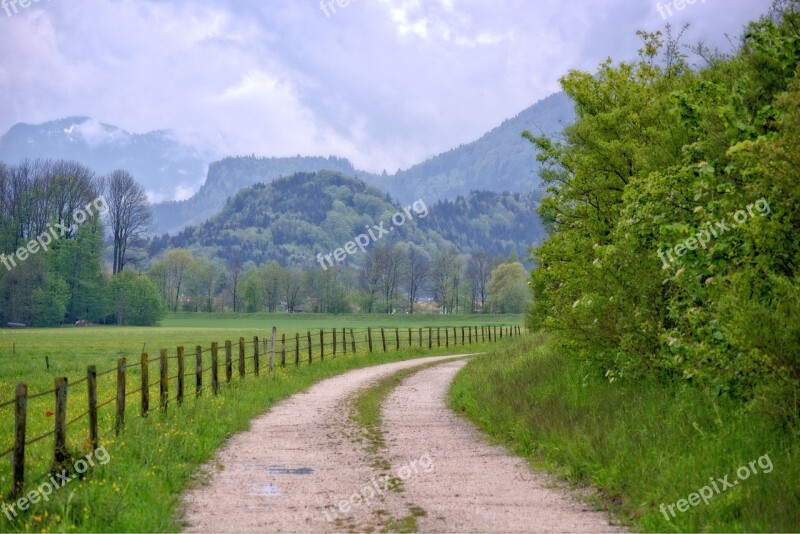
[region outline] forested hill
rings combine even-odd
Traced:
[[[269,183],[282,177],[290,176],[296,173],[312,173],[325,170],[337,172],[350,176],[358,174],[352,164],[346,159],[334,157],[305,157],[298,156],[283,158],[231,157],[210,164],[206,182],[194,196],[184,201],[174,201],[155,204],[153,208],[155,232],[158,234],[175,232],[188,226],[204,222],[222,209],[227,200],[242,189],[261,183]]]
[[[485,251],[494,256],[510,257],[513,253],[522,262],[526,262],[529,256],[528,249],[541,243],[547,236],[537,212],[539,194],[501,193],[490,191],[475,191],[465,196],[460,196],[453,200],[440,201],[430,207],[431,214],[420,222],[420,227],[437,233],[464,251]]]
[[[219,257],[229,261],[252,261],[258,264],[274,260],[285,266],[314,267],[318,253],[328,254],[384,220],[387,230],[392,216],[400,208],[389,201],[384,193],[360,180],[329,171],[317,173],[300,173],[265,184],[258,184],[242,190],[227,202],[221,212],[203,224],[186,228],[174,237],[165,236],[153,239],[149,248],[152,256],[167,248],[188,248],[199,254]],[[439,236],[419,230],[414,219],[397,228],[390,236],[384,236],[382,242],[391,243],[399,240],[411,240],[427,248],[443,241]]]
[[[401,226],[392,224],[391,217],[409,206],[392,203],[387,195],[359,179],[328,171],[317,173],[301,173],[266,184],[258,184],[242,190],[225,204],[220,213],[204,223],[186,228],[175,236],[164,235],[150,240],[149,252],[154,256],[169,248],[189,248],[197,254],[259,264],[273,260],[287,266],[311,267],[315,265],[318,253],[328,254],[383,221],[387,230],[395,229],[375,243],[381,244],[414,243],[431,253],[449,241],[465,253],[483,251],[495,256],[515,254],[521,259],[526,258],[528,247],[543,234],[534,212],[534,198],[530,195],[484,192],[476,192],[453,201],[444,201],[432,206],[417,203],[418,211],[410,210],[411,218]],[[357,255],[351,260],[357,264],[361,258]]]
[[[559,92],[538,102],[484,135],[480,139],[431,158],[424,162],[390,176],[386,188],[395,197],[405,201],[419,195],[433,201],[464,195],[473,190],[484,190],[529,193],[538,187],[540,166],[535,153],[521,137],[521,132],[528,130],[547,137],[556,136],[575,119],[574,104],[565,92]]]

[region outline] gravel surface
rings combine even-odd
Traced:
[[[198,473],[196,485],[183,495],[182,515],[187,532],[326,532],[400,530],[464,532],[614,531],[603,514],[590,511],[544,476],[531,474],[525,462],[509,456],[502,447],[488,445],[470,423],[449,411],[444,404],[448,386],[465,361],[453,356],[424,358],[356,370],[320,382],[304,393],[296,394],[252,421],[251,428],[231,438]],[[413,375],[391,394],[383,409],[387,450],[370,452],[362,430],[350,418],[351,398],[359,391],[396,372],[433,362],[443,363]]]
[[[434,466],[429,475],[421,476],[411,475],[404,483],[404,495],[407,501],[424,510],[425,515],[417,519],[419,532],[607,532],[620,530],[610,525],[606,516],[579,502],[566,491],[557,489],[553,479],[545,474],[532,473],[524,460],[509,455],[504,447],[489,444],[472,423],[449,410],[445,404],[449,384],[466,362],[462,360],[443,364],[422,371],[410,377],[390,395],[383,407],[383,420],[387,435],[388,458],[393,465],[403,465],[426,454],[430,456]]]

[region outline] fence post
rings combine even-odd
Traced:
[[[253,359],[254,357],[254,373],[256,377],[259,376],[260,369],[259,366],[260,362],[259,361],[259,341],[257,336],[254,336],[253,340],[254,352]]]
[[[310,331],[307,331],[307,338],[308,348],[307,346],[308,354],[308,362],[310,366],[312,363],[312,340]]]
[[[275,346],[276,328],[277,327],[273,326],[271,332],[270,354],[269,361],[269,371],[273,373],[274,367],[274,350]]]
[[[282,334],[281,343],[281,367],[285,367],[286,365],[286,333]]]
[[[385,354],[387,350],[386,348],[386,345],[385,332],[384,328],[381,328],[381,335],[383,351]]]
[[[118,359],[117,372],[117,385],[116,408],[115,432],[118,436],[124,424],[124,419],[126,395],[126,359],[123,358]]]
[[[195,363],[196,369],[196,397],[200,396],[202,388],[202,375],[203,371],[202,362],[202,347],[198,345],[196,348],[195,353],[196,359]]]
[[[246,371],[245,364],[245,349],[244,338],[240,336],[239,343],[239,353],[238,370],[240,378],[244,380]]]
[[[422,339],[423,333],[422,328],[419,328],[418,333],[418,339],[419,347],[422,348]]]
[[[457,346],[458,344],[457,328],[454,325],[453,330],[454,337],[453,335],[454,342],[454,346]]]
[[[465,343],[465,329],[462,325],[461,330],[461,345],[463,346]]]
[[[449,328],[445,328],[445,334],[446,348],[449,348]]]
[[[472,326],[468,327],[469,332],[468,337],[468,342],[471,346],[472,342]]]
[[[437,327],[437,348],[439,348],[441,347],[440,338],[440,327]]]
[[[408,328],[408,345],[410,349],[412,345],[412,332],[411,328]]]
[[[141,416],[145,418],[149,410],[149,359],[147,353],[142,353],[141,358]]]
[[[486,328],[487,327],[483,326],[481,328],[481,336],[482,342],[485,342],[486,340],[485,330]]]
[[[337,331],[334,327],[334,329],[332,329],[333,345],[333,355],[334,359],[336,357],[337,349]]]
[[[161,409],[165,410],[167,408],[168,396],[168,366],[167,349],[162,349],[160,355],[160,399]]]
[[[431,349],[432,349],[432,327],[428,327],[428,348]]]
[[[397,328],[395,329],[396,337],[396,348],[398,352],[400,349],[399,329],[400,328]]]
[[[355,343],[354,332],[352,328],[350,330],[352,352],[355,354],[357,353],[356,342]]]
[[[373,350],[372,343],[371,328],[368,327],[367,331],[368,335],[368,346],[370,354],[371,354]]]
[[[55,414],[54,445],[54,469],[61,467],[67,459],[66,438],[66,423],[67,401],[67,378],[58,376],[55,380],[55,395],[56,399]]]
[[[219,388],[219,376],[218,353],[218,342],[212,342],[211,352],[212,360],[212,389],[213,395],[217,395]]]
[[[27,415],[28,393],[26,384],[18,384],[16,388],[15,411],[15,440],[12,458],[13,484],[13,489],[12,494],[15,499],[21,495],[24,487],[24,467],[25,445]]]
[[[347,347],[346,332],[346,328],[342,328],[342,335],[343,351],[346,356],[347,353]]]
[[[89,437],[89,441],[92,451],[96,450],[99,446],[98,439],[97,401],[97,375],[96,366],[91,365],[87,369],[87,387],[88,409]]]
[[[185,381],[184,383],[185,367],[185,351],[183,346],[179,346],[177,349],[178,375],[177,376],[177,388],[176,399],[178,404],[182,404],[183,399],[184,395],[184,389]]]
[[[296,337],[295,356],[295,365],[299,367],[300,351],[300,346],[299,333],[296,333]]]
[[[320,329],[320,334],[319,332],[320,340],[320,352],[321,356],[320,360],[324,362],[324,333],[322,329]]]
[[[225,365],[226,379],[226,383],[230,383],[232,378],[232,344],[230,340],[226,340],[225,345]]]

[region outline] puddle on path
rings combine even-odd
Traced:
[[[278,485],[273,483],[268,483],[264,484],[256,485],[252,486],[252,492],[248,495],[252,496],[267,497],[279,497],[283,495]]]
[[[309,467],[289,468],[278,466],[271,465],[269,468],[269,474],[284,475],[282,474],[291,475],[310,475],[314,473],[314,469]]]

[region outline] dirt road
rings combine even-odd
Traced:
[[[515,532],[567,531],[594,532],[614,530],[603,514],[593,512],[562,490],[554,489],[546,476],[532,474],[524,461],[509,456],[502,447],[489,445],[472,424],[450,412],[445,405],[447,387],[465,361],[449,357],[436,357],[395,363],[357,370],[321,382],[304,393],[295,395],[253,421],[251,429],[233,437],[205,468],[196,487],[185,494],[183,511],[187,532],[307,532],[409,530],[448,532]],[[394,372],[433,362],[443,362],[407,378],[388,398],[382,410],[386,447],[378,452],[371,448],[350,416],[352,396]]]

